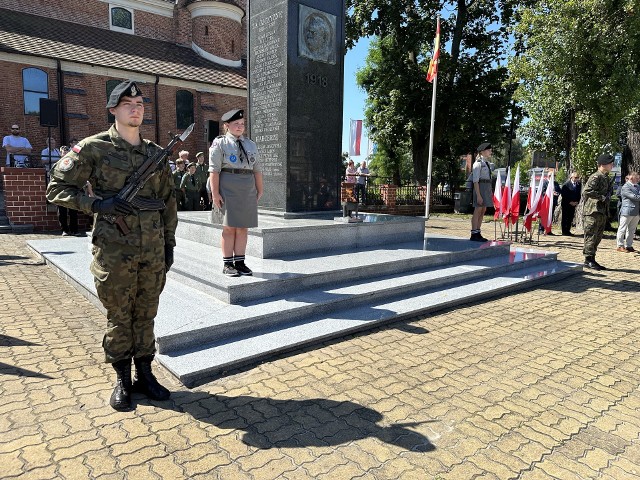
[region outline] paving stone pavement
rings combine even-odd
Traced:
[[[118,413],[107,406],[115,374],[103,361],[101,338],[105,320],[98,310],[31,253],[24,242],[39,235],[2,235],[0,243],[0,477],[28,479],[338,479],[418,479],[441,480],[488,479],[592,479],[615,480],[640,478],[640,339],[637,310],[640,286],[639,255],[614,252],[616,242],[610,232],[602,243],[597,259],[611,270],[586,273],[533,290],[391,325],[279,357],[188,391],[158,367],[158,377],[174,391],[171,401],[155,402],[135,394],[136,412]],[[561,260],[582,261],[580,237],[542,237],[541,247],[560,251]],[[467,236],[469,220],[432,217],[427,223],[427,231]],[[487,223],[483,235],[494,229]]]

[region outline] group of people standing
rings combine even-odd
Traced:
[[[349,159],[347,165],[345,173],[345,179],[346,183],[351,183],[355,185],[355,193],[354,191],[355,198],[358,203],[367,204],[367,193],[366,188],[368,177],[371,177],[366,161],[362,161],[359,167],[356,168],[353,160]]]
[[[188,162],[189,151],[184,150],[179,153],[178,158],[171,167],[173,171],[174,186],[177,203],[178,211],[187,211],[210,210],[211,206],[211,198],[210,191],[207,186],[209,177],[208,166],[204,161],[204,153],[199,151],[196,155],[196,162]]]

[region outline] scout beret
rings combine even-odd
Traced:
[[[493,148],[489,142],[484,142],[477,147],[477,152],[481,152],[485,150]]]
[[[194,162],[190,162],[187,167],[188,168],[195,167],[198,165]]]
[[[196,154],[196,158],[200,156],[204,156],[204,153],[203,152],[199,152]]]
[[[602,154],[597,157],[597,164],[600,165],[605,165],[610,164],[614,162],[614,158],[612,155],[608,154]]]
[[[117,85],[112,91],[107,104],[106,107],[107,108],[117,107],[123,96],[135,97],[142,96],[142,93],[135,82],[131,80],[126,80]]]
[[[240,119],[244,118],[244,110],[242,109],[235,109],[225,113],[221,118],[222,122],[227,123]]]

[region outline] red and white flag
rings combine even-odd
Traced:
[[[525,215],[524,220],[524,226],[527,231],[531,231],[532,221],[538,218],[540,204],[540,200],[542,196],[542,189],[543,185],[542,178],[536,189],[535,186],[535,178],[532,178],[532,183],[530,189],[532,193],[535,187],[535,193],[532,198],[528,211]]]
[[[351,120],[350,131],[350,143],[349,156],[360,156],[360,150],[362,131],[362,120]]]
[[[510,173],[510,169],[508,169],[506,177],[505,186],[503,190],[502,199],[502,206],[501,206],[503,221],[505,222],[505,226],[508,225],[509,220],[511,211],[511,196]]]
[[[531,208],[532,202],[536,192],[536,185],[535,174],[532,174],[530,181],[530,184],[528,192],[526,208],[528,212]]]
[[[553,205],[554,183],[554,175],[552,171],[548,178],[548,182],[546,191],[541,203],[540,210],[540,222],[544,229],[545,233],[549,233],[551,231],[553,218]]]
[[[516,170],[513,189],[510,209],[511,215],[511,221],[512,225],[517,223],[519,217],[520,201],[520,185],[519,180],[520,176],[519,165],[518,165]]]
[[[502,214],[502,194],[501,177],[498,173],[497,177],[493,195],[493,200],[495,212],[494,215],[494,220],[501,218]]]
[[[432,58],[430,62],[426,80],[431,83],[433,82],[437,75],[440,50],[440,17],[438,17],[437,24],[436,35],[434,43],[434,50]]]

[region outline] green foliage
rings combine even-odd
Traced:
[[[457,175],[459,155],[474,151],[476,146],[484,140],[500,145],[505,129],[506,119],[510,113],[511,86],[505,88],[507,73],[504,54],[509,32],[500,23],[499,11],[504,21],[510,22],[512,10],[509,3],[503,0],[497,3],[478,0],[447,2],[424,0],[347,0],[347,48],[362,36],[374,36],[365,65],[357,74],[356,81],[368,95],[365,118],[371,137],[388,152],[390,158],[398,158],[403,152],[410,151],[414,173],[418,180],[425,181],[427,172],[432,86],[425,78],[433,47],[437,12],[447,12],[441,23],[441,46],[434,140],[434,156],[436,162],[448,162],[449,183],[454,184],[452,176]]]
[[[525,54],[512,58],[510,63],[511,79],[517,85],[516,98],[526,111],[528,121],[522,130],[532,147],[559,157],[563,155],[571,159],[572,166],[582,173],[588,171],[595,157],[586,158],[585,155],[595,155],[608,144],[615,144],[640,103],[640,79],[638,72],[640,61],[640,37],[637,33],[640,27],[637,0],[527,0],[516,13],[519,21],[514,33],[518,41],[518,49]]]

